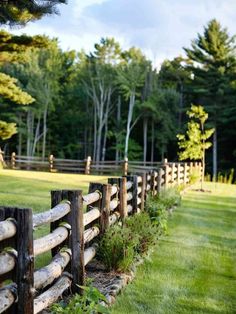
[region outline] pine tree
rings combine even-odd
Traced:
[[[12,26],[19,25],[24,26],[27,22],[37,20],[41,18],[45,15],[58,14],[57,5],[59,4],[66,3],[66,0],[36,0],[38,1],[32,0],[2,0],[0,4],[0,25],[8,25]]]
[[[20,36],[16,36],[2,30],[0,33],[0,67],[7,63],[19,61],[23,62],[26,55],[27,50],[35,48],[46,47],[49,43],[48,38],[41,36],[36,36],[32,37],[24,35]],[[30,104],[34,102],[34,98],[20,88],[17,84],[17,79],[10,76],[4,73],[0,72],[0,105],[4,98],[11,102],[21,105],[26,105]],[[0,138],[5,139],[9,138],[16,133],[16,128],[15,124],[11,123],[7,124],[6,122],[1,120]]]
[[[203,35],[198,34],[197,39],[193,40],[192,43],[191,48],[184,48],[185,51],[189,59],[192,63],[188,68],[193,74],[194,79],[192,80],[189,92],[193,95],[193,101],[196,103],[204,103],[206,108],[210,115],[210,121],[215,129],[213,140],[213,176],[217,176],[217,148],[218,140],[217,135],[219,135],[219,142],[224,142],[220,133],[227,127],[228,119],[235,105],[235,101],[232,101],[232,97],[235,98],[232,83],[235,78],[236,61],[235,56],[235,37],[230,37],[226,29],[221,26],[219,22],[214,19],[213,18],[204,29]],[[223,113],[228,117],[223,118]],[[223,147],[219,150],[223,153]]]

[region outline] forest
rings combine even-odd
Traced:
[[[207,126],[215,129],[212,140],[213,145],[206,155],[207,172],[215,175],[219,172],[229,172],[231,168],[236,168],[236,148],[233,143],[236,133],[236,61],[235,38],[214,18],[203,29],[174,59],[164,61],[158,70],[139,48],[134,47],[124,50],[115,38],[102,38],[99,42],[94,44],[94,50],[89,53],[82,51],[62,51],[57,39],[39,35],[30,37],[26,35],[16,36],[5,30],[0,30],[0,146],[7,155],[14,151],[19,155],[40,156],[46,159],[50,153],[59,158],[83,159],[90,155],[93,161],[120,160],[126,157],[130,160],[157,161],[167,158],[171,161],[178,160],[178,140],[176,135],[186,131],[187,111],[192,104],[202,105],[209,115]]]

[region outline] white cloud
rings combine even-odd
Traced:
[[[16,32],[25,32],[32,35],[38,33],[44,33],[50,36],[58,37],[64,50],[68,48],[80,50],[78,49],[84,48],[87,52],[93,49],[94,43],[99,41],[101,37],[115,37],[121,44],[124,49],[130,46],[138,46],[151,58],[156,62],[159,62],[166,58],[172,58],[184,52],[181,47],[185,46],[189,48],[191,40],[195,38],[198,32],[202,33],[203,27],[210,19],[215,18],[219,20],[223,26],[227,26],[231,34],[236,34],[236,0],[200,0],[196,1],[192,0],[114,0],[69,0],[68,6],[60,6],[61,16],[47,17],[35,23],[31,23],[24,29]]]

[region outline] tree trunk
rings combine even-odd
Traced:
[[[105,161],[106,149],[107,134],[108,128],[108,120],[106,119],[104,131],[103,143],[102,154],[102,161]]]
[[[34,114],[30,109],[27,114],[27,155],[28,157],[32,156],[32,142],[34,126]]]
[[[144,117],[143,122],[143,146],[144,144],[143,151],[143,157],[144,165],[146,165],[147,151],[147,134],[148,118],[146,117]]]
[[[18,139],[18,155],[21,156],[22,154],[22,134],[21,130],[22,126],[22,113],[19,113],[19,124]]]
[[[213,180],[217,180],[217,130],[215,126],[215,132],[213,134]]]
[[[96,107],[94,103],[94,132],[93,136],[94,134],[93,138],[94,136],[93,151],[93,161],[95,161],[96,157],[97,141],[97,122]]]
[[[43,135],[42,152],[42,156],[43,160],[45,159],[46,147],[46,143],[47,127],[47,120],[48,106],[48,102],[47,102],[44,109],[43,118]]]
[[[182,122],[182,118],[183,102],[183,84],[181,80],[179,78],[180,89],[180,93],[179,108],[178,124],[178,128],[180,132],[181,129]]]
[[[125,145],[124,158],[128,158],[128,148],[130,133],[131,124],[133,113],[134,106],[135,102],[135,91],[132,91],[130,97],[129,105],[129,109],[127,123],[126,136],[125,141]]]
[[[153,164],[154,158],[154,141],[155,143],[154,136],[154,121],[152,118],[151,133],[152,131],[151,138],[151,161]]]
[[[119,94],[117,105],[117,134],[119,134],[120,130],[121,113],[121,97]],[[120,141],[119,136],[116,136],[116,149],[115,160],[118,161],[119,161],[120,156],[119,155],[119,147]]]
[[[40,130],[40,123],[41,117],[39,116],[36,128],[34,139],[32,151],[32,156],[34,156],[36,149],[36,148],[38,141],[40,138],[39,134]]]

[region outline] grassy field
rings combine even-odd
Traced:
[[[46,172],[24,171],[14,170],[0,170],[0,205],[5,206],[10,206],[27,207],[32,208],[34,213],[46,210],[50,208],[50,191],[58,189],[74,189],[83,190],[84,194],[88,192],[89,182],[99,182],[104,183],[107,181],[107,177],[103,176],[72,174],[50,173]]]
[[[0,170],[0,206],[15,206],[25,208],[32,208],[34,214],[35,213],[48,210],[51,206],[50,193],[51,190],[64,189],[75,189],[82,190],[86,194],[88,191],[89,182],[98,182],[103,183],[107,182],[107,177],[103,176],[72,174],[51,173],[43,172],[26,171],[12,170]],[[40,267],[48,263],[50,259],[50,253],[46,253],[36,257],[36,267]],[[38,228],[34,233],[34,238],[37,238],[49,233],[49,226],[45,225]]]
[[[190,191],[184,195],[182,205],[170,218],[168,234],[160,240],[152,255],[143,265],[139,267],[135,281],[127,287],[123,293],[118,298],[112,309],[112,314],[137,314],[141,313],[154,314],[196,313],[213,314],[236,313],[236,204],[236,186],[220,184],[206,183],[205,188],[211,190],[211,193],[206,193]]]

